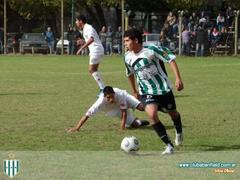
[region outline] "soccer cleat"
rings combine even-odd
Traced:
[[[162,152],[162,155],[169,155],[174,153],[173,146],[170,144],[169,143],[166,147],[165,151]]]
[[[147,120],[141,120],[141,125],[139,126],[146,126],[150,124]]]
[[[183,134],[181,133],[177,134],[179,133],[176,133],[175,144],[177,146],[181,145],[183,141]]]

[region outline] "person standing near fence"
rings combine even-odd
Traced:
[[[89,49],[89,58],[90,56],[89,65],[89,71],[97,83],[100,89],[100,93],[102,91],[105,86],[103,81],[98,71],[98,69],[100,62],[101,62],[104,55],[104,49],[99,37],[98,33],[96,31],[91,25],[87,23],[87,20],[85,16],[84,15],[80,15],[76,17],[76,26],[81,29],[82,29],[83,33],[83,37],[85,41],[85,44],[82,46],[80,48],[77,52],[77,53],[75,54],[80,55],[81,51],[88,47]]]
[[[4,32],[2,27],[0,27],[0,54],[4,53],[3,52],[4,42]]]
[[[51,27],[48,27],[46,32],[45,33],[45,38],[47,42],[50,52],[50,54],[54,53],[55,39],[55,37],[53,31],[52,32]]]

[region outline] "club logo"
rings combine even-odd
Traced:
[[[15,155],[11,153],[10,155],[9,153],[9,158],[11,159],[7,160],[4,160],[3,163],[3,172],[8,176],[11,178],[12,178],[19,173],[20,169],[20,161],[15,159]]]

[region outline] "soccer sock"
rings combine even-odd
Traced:
[[[92,73],[92,75],[95,80],[100,88],[101,89],[103,89],[105,86],[103,82],[99,73],[100,72],[95,71],[97,72]]]
[[[142,122],[141,121],[137,119],[136,121],[140,127],[142,124]]]
[[[153,128],[158,135],[164,143],[168,145],[169,144],[171,144],[173,147],[173,143],[172,145],[171,141],[168,136],[165,128],[163,124],[159,121],[159,122],[156,123],[152,125]]]
[[[182,127],[181,118],[180,113],[177,119],[172,119],[173,122],[177,133],[178,134],[182,133]]]

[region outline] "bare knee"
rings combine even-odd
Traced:
[[[89,69],[89,73],[92,74],[95,72],[97,72],[92,69]]]
[[[147,105],[145,109],[146,112],[152,124],[154,124],[158,122],[159,121],[157,109],[157,105],[151,104],[152,105]]]
[[[140,111],[144,111],[144,105],[141,103],[140,102],[136,108]]]
[[[172,119],[177,119],[179,116],[180,115],[178,111],[174,110],[176,111],[172,111],[168,113]]]

